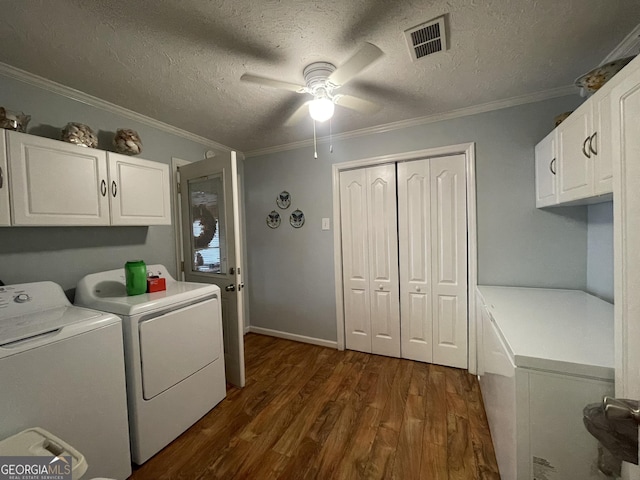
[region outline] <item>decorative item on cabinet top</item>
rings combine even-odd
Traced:
[[[69,122],[62,131],[61,140],[74,144],[93,148],[97,148],[98,144],[98,140],[97,136],[91,128],[84,124],[73,122]]]
[[[26,115],[22,112],[19,113],[6,110],[4,107],[0,107],[0,128],[12,130],[24,133],[26,133],[26,129],[31,117],[30,115]]]
[[[558,115],[554,118],[554,121],[555,127],[559,126],[562,122],[568,118],[573,111],[568,111]]]
[[[619,59],[618,59],[600,66],[592,70],[576,79],[575,85],[586,90],[588,93],[593,94],[598,90],[632,60],[636,55]]]
[[[273,210],[267,215],[266,221],[267,225],[271,228],[274,229],[279,227],[281,223],[281,217],[280,215],[277,211]]]
[[[113,142],[116,152],[128,155],[136,155],[142,153],[142,143],[139,134],[135,131],[131,129],[118,129],[114,137]]]
[[[297,209],[291,213],[290,218],[290,224],[295,228],[300,228],[304,225],[305,221],[304,213],[301,210]]]
[[[286,209],[290,207],[291,201],[291,197],[290,193],[286,191],[282,191],[282,192],[278,194],[276,201],[277,206],[282,209]]]

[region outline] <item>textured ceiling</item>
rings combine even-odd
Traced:
[[[570,85],[576,77],[597,65],[640,21],[639,0],[345,0],[308,1],[296,0],[54,0],[0,0],[0,61],[50,79],[229,146],[244,151],[309,139],[313,132],[310,118],[295,127],[282,127],[284,120],[304,99],[302,95],[239,82],[245,72],[302,84],[302,69],[306,64],[321,60],[340,65],[366,41],[376,44],[386,54],[339,91],[380,102],[383,110],[369,117],[338,107],[333,122],[334,134],[432,114]],[[450,49],[414,63],[410,59],[402,31],[445,13],[448,17]],[[328,127],[321,125],[318,134],[323,135]]]

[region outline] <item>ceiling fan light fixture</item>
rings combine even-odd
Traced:
[[[335,107],[334,103],[330,99],[326,97],[318,98],[312,100],[309,104],[309,113],[312,119],[318,122],[323,122],[333,117]]]

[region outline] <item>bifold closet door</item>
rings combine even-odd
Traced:
[[[467,341],[468,335],[467,304],[466,164],[464,154],[402,163],[398,164],[398,207],[401,316],[401,343],[402,357],[461,368],[468,368]]]
[[[348,349],[397,357],[400,355],[399,281],[398,276],[396,189],[395,165],[391,164],[356,170],[341,172],[340,179],[345,327],[345,342]]]

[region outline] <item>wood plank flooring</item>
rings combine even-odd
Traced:
[[[425,480],[500,479],[477,379],[461,370],[350,351],[344,352],[250,333],[245,339],[247,381],[244,390],[229,386],[226,399],[170,445],[133,473],[132,480],[188,479],[192,480],[227,479],[378,479]]]

